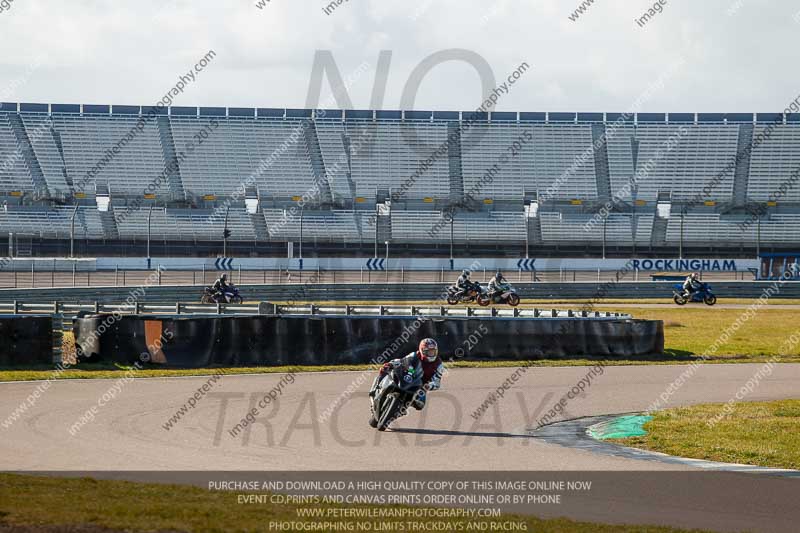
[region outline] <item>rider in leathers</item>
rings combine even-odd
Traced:
[[[439,389],[441,385],[441,379],[445,369],[438,355],[438,344],[434,339],[426,338],[421,341],[417,351],[413,352],[402,358],[395,359],[385,363],[375,380],[370,391],[370,396],[374,396],[380,382],[391,370],[399,367],[408,368],[412,366],[423,375],[423,388],[416,394],[412,404],[417,411],[423,409],[426,403],[426,392]]]

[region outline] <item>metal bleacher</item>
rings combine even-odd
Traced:
[[[779,198],[785,202],[800,202],[800,188],[797,178],[797,174],[800,170],[800,124],[788,124],[774,127],[770,135],[764,137],[762,142],[754,146],[751,157],[749,186],[747,192],[748,197],[753,200],[767,201],[776,199],[775,194],[781,187],[783,183],[789,183],[794,172],[793,187],[785,187],[785,194]],[[754,136],[764,135],[767,125],[757,125],[754,131]]]
[[[138,117],[118,116],[52,114],[54,128],[60,135],[67,172],[71,176],[76,191],[94,195],[96,184],[107,185],[111,192],[137,196],[141,196],[147,188],[164,169],[165,163],[156,124],[152,122],[145,122],[142,131],[136,129]],[[170,191],[165,183],[153,192],[157,195],[165,195]],[[121,140],[131,138],[114,154],[113,149]],[[90,174],[96,169],[95,176]]]
[[[10,122],[7,116],[0,114],[0,186],[3,190],[14,193],[28,191],[33,191],[34,187],[30,171],[23,158],[21,149],[15,136]]]
[[[644,124],[637,126],[626,126],[618,128],[608,139],[608,155],[612,191],[632,191],[622,196],[623,200],[630,201],[635,191],[637,200],[656,201],[659,192],[670,191],[674,200],[688,200],[697,194],[698,188],[715,176],[722,173],[736,157],[739,125],[709,124],[687,125]],[[723,173],[719,183],[710,193],[709,200],[731,199],[733,187],[733,169]],[[636,175],[637,189],[625,186]],[[673,138],[677,143],[672,150],[667,142]]]
[[[136,106],[0,103],[0,230],[45,241],[84,240],[123,248],[149,237],[190,251],[207,242],[219,242],[226,227],[232,242],[276,245],[298,240],[362,250],[383,241],[401,244],[408,250],[427,245],[437,248],[452,241],[467,245],[520,247],[532,243],[547,250],[573,248],[581,254],[600,245],[661,251],[689,244],[696,250],[766,246],[773,249],[797,247],[800,222],[800,120],[793,114],[643,113],[490,113],[242,108],[149,108]],[[109,212],[100,211],[100,201],[111,204]],[[600,216],[601,206],[614,204]]]
[[[218,119],[187,117],[173,117],[171,121],[176,148],[179,154],[186,153],[186,158],[181,164],[181,175],[187,194],[229,196],[253,175],[255,184],[264,196],[286,199],[303,193],[313,187],[314,183],[308,149],[304,139],[302,122],[297,120],[282,121],[236,118]],[[186,146],[199,144],[195,135],[204,130],[211,131],[202,144],[190,151]]]

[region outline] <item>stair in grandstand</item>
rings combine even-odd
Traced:
[[[330,185],[326,177],[326,171],[315,123],[309,120],[304,129],[305,138],[311,162],[312,169],[316,183],[319,187],[320,191],[320,196],[319,201],[324,204],[330,204],[332,201],[332,195]]]
[[[630,140],[631,144],[631,150],[634,173],[638,170],[638,159],[639,145],[639,141],[632,136]]]
[[[179,164],[177,167],[172,163],[177,161],[177,155],[170,121],[168,116],[161,115],[157,117],[157,125],[165,163],[165,169],[169,169],[166,175],[169,187],[171,197],[175,200],[185,200],[186,197],[180,173]]]
[[[733,199],[734,205],[739,206],[745,205],[747,198],[747,193],[750,168],[750,152],[749,147],[752,147],[754,124],[748,123],[739,125],[736,166],[734,174],[733,195]]]
[[[64,156],[64,152],[62,140],[60,132],[51,127],[50,131],[59,154],[61,162],[62,173],[67,184],[72,190],[73,184],[72,179],[67,170],[66,164]]]
[[[666,245],[666,236],[669,219],[655,215],[653,222],[651,238],[651,247],[662,247]]]
[[[528,220],[528,241],[530,245],[539,244],[543,242],[542,234],[541,221],[539,217],[530,217]]]
[[[45,198],[49,197],[48,189],[44,174],[34,153],[32,145],[28,136],[21,118],[18,114],[9,114],[8,119],[17,141],[18,148],[30,172],[34,187],[35,195],[40,198]]]
[[[109,210],[107,211],[100,211],[99,216],[102,228],[104,238],[109,240],[116,239],[120,237],[113,210]]]
[[[352,176],[352,156],[350,138],[347,134],[342,134],[342,143],[345,152],[347,165],[345,175],[350,193],[350,199],[352,200],[356,198],[356,186]]]
[[[257,213],[250,214],[250,218],[252,222],[255,234],[258,241],[266,241],[270,240],[270,237],[264,214],[260,209]]]
[[[447,126],[448,152],[449,173],[450,185],[450,201],[458,201],[462,199],[464,195],[461,149],[461,128],[460,124],[453,122],[449,122]]]
[[[377,242],[382,243],[388,241],[392,241],[392,231],[391,216],[378,216],[376,222]]]
[[[605,131],[605,126],[602,124],[592,124],[592,132],[593,148],[598,198],[602,201],[608,200],[612,197],[608,159],[607,141],[604,139]]]

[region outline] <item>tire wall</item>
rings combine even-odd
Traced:
[[[645,320],[565,318],[561,319],[475,318],[420,319],[413,317],[279,316],[174,317],[123,316],[101,334],[97,333],[104,316],[92,316],[75,320],[76,342],[83,347],[85,357],[95,354],[101,359],[131,364],[138,359],[179,367],[293,365],[332,365],[368,363],[381,356],[381,361],[401,356],[413,351],[421,337],[433,337],[439,341],[441,354],[445,360],[453,358],[521,360],[543,358],[561,358],[593,355],[619,357],[662,354],[664,347],[663,322]]]

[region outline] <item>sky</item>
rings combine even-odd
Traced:
[[[154,105],[211,50],[215,56],[174,99],[174,105],[246,107],[316,107],[369,109],[472,110],[521,65],[528,65],[513,85],[497,93],[496,111],[779,112],[800,93],[800,69],[797,64],[800,35],[800,4],[792,0],[663,0],[658,1],[582,0],[362,0],[332,1],[298,0],[0,0],[0,101],[135,105]],[[325,56],[346,81],[348,99],[334,100],[326,73],[319,98],[309,92],[313,73],[321,74]],[[412,73],[430,65],[415,91],[407,86]],[[385,80],[385,94],[378,83],[378,100],[372,97],[376,77]]]

